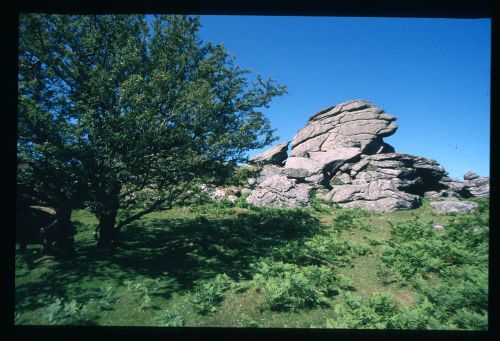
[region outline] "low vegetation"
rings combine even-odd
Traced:
[[[76,249],[73,258],[67,260],[49,259],[38,261],[38,246],[30,245],[26,254],[16,253],[16,324],[131,325],[174,327],[190,326],[415,329],[454,329],[487,330],[488,272],[488,200],[478,200],[479,206],[473,213],[435,214],[427,206],[415,210],[380,214],[337,208],[279,209],[250,207],[241,202],[208,202],[149,214],[124,229],[122,239],[113,251],[96,247],[91,236],[98,220],[86,210],[76,211],[71,219],[77,224]],[[434,229],[435,224],[444,225],[444,230]]]

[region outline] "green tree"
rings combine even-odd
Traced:
[[[36,155],[29,155],[44,165],[49,163],[66,170],[74,163],[69,173],[61,177],[68,182],[76,174],[79,181],[85,183],[85,190],[80,192],[99,221],[99,243],[107,245],[113,242],[120,227],[154,210],[168,208],[193,194],[195,184],[210,181],[228,174],[228,170],[245,159],[245,151],[267,145],[275,139],[268,120],[259,109],[268,105],[272,98],[286,92],[284,87],[270,79],[264,80],[258,75],[253,83],[246,76],[249,72],[238,67],[222,46],[202,42],[199,36],[200,21],[198,17],[157,15],[149,26],[145,16],[132,15],[78,16],[27,14],[20,17],[19,86],[19,125],[30,129],[19,128],[19,150],[32,149]],[[35,131],[52,132],[36,136]],[[117,216],[119,211],[124,213],[122,218]]]

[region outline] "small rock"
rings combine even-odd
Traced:
[[[227,200],[233,203],[237,201],[238,199],[238,197],[234,195],[228,195],[227,198]]]
[[[444,231],[444,226],[442,225],[437,224],[432,227],[437,231]]]

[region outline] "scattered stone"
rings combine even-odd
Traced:
[[[226,188],[222,187],[216,187],[210,186],[206,184],[199,185],[200,190],[205,193],[213,200],[217,201],[226,199],[232,202],[236,201],[243,191],[244,190],[236,186],[231,186]]]
[[[479,205],[475,202],[467,201],[445,200],[447,201],[439,201],[431,202],[431,206],[435,211],[440,212],[467,212],[471,211]]]

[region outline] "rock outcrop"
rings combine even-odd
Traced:
[[[489,197],[489,177],[481,177],[477,174],[470,171],[464,174],[464,184],[465,190],[469,192],[471,196],[478,197]]]
[[[385,148],[393,151],[393,148],[383,143],[382,138],[393,134],[397,130],[397,125],[392,122],[397,118],[386,113],[381,109],[364,100],[355,100],[342,103],[338,105],[322,110],[311,117],[305,127],[296,134],[292,141],[292,147],[291,156],[307,156],[307,153],[333,150],[339,147],[359,147],[363,153],[368,154],[383,152]]]
[[[278,165],[282,165],[287,158],[287,152],[290,141],[277,145],[268,150],[249,159],[250,164],[260,165],[271,164]]]
[[[435,161],[407,154],[388,153],[386,154],[362,155],[360,161],[353,163],[347,163],[336,172],[332,178],[331,184],[333,189],[329,192],[319,197],[338,203],[343,207],[358,207],[378,211],[390,211],[415,208],[421,204],[421,198],[425,192],[431,189],[441,189],[439,181],[446,171]]]
[[[450,178],[444,168],[434,160],[408,154],[396,153],[393,147],[383,141],[383,138],[391,135],[397,130],[396,117],[386,113],[369,102],[362,100],[353,100],[322,110],[310,117],[307,125],[295,135],[291,143],[291,155],[286,159],[286,150],[288,143],[278,145],[252,159],[253,163],[264,165],[258,177],[250,183],[252,190],[246,202],[257,205],[279,207],[295,207],[310,204],[310,190],[315,189],[319,198],[337,203],[345,208],[360,207],[368,210],[381,211],[390,211],[415,208],[420,205],[424,196],[436,202],[431,206],[437,211],[466,211],[476,207],[475,203],[458,201],[458,196],[489,196],[489,178],[479,176],[471,171],[465,174],[464,181]]]

